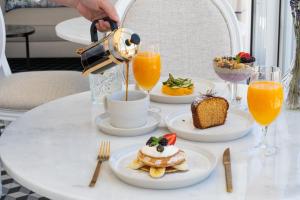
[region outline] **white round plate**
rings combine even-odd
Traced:
[[[199,129],[195,128],[193,124],[192,113],[190,112],[184,111],[168,115],[165,119],[165,122],[169,130],[176,133],[181,138],[193,141],[210,142],[220,142],[233,140],[244,136],[249,133],[253,126],[254,122],[250,114],[244,111],[236,109],[228,110],[227,118],[225,124],[220,126],[213,127],[205,129]]]
[[[136,145],[118,150],[118,151],[113,153],[109,161],[110,166],[114,173],[118,177],[123,181],[127,183],[138,187],[154,189],[171,189],[189,186],[197,183],[203,180],[209,176],[215,168],[217,163],[217,159],[215,155],[210,152],[199,147],[194,145],[189,145],[188,147],[180,145],[177,146],[186,152],[187,159],[186,157],[189,170],[185,172],[181,172],[166,174],[162,177],[157,179],[150,177],[149,172],[139,171],[141,170],[135,170],[128,168],[129,163],[136,158],[138,150],[144,145],[142,144],[140,145]]]
[[[151,101],[162,103],[175,104],[185,104],[192,103],[197,96],[199,96],[200,93],[205,94],[208,90],[212,90],[215,88],[215,84],[212,82],[208,80],[200,79],[192,79],[194,83],[194,90],[193,94],[189,95],[181,96],[172,96],[164,94],[161,90],[162,86],[162,82],[166,80],[169,79],[166,77],[161,79],[162,81],[159,82],[150,92],[150,97]]]
[[[96,117],[95,122],[98,128],[105,133],[110,135],[119,136],[125,136],[123,137],[130,136],[136,136],[145,134],[151,132],[157,128],[161,121],[161,116],[157,113],[149,111],[147,122],[144,126],[136,128],[124,129],[126,128],[117,128],[111,125],[110,123],[110,119],[108,113],[104,113]]]

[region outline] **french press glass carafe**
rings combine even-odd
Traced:
[[[117,23],[106,16],[105,18],[101,19],[109,22],[112,30],[107,36],[102,39],[98,41],[97,31],[96,24],[100,19],[93,21],[91,25],[90,31],[92,44],[88,47],[77,50],[77,51],[81,56],[81,62],[84,69],[83,71],[83,75],[87,75],[91,73],[101,73],[116,65],[126,62],[130,61],[137,52],[140,43],[140,39],[139,35],[135,33],[131,30],[126,28],[118,28]]]

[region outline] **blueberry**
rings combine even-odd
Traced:
[[[163,146],[167,146],[168,144],[168,140],[166,138],[162,138],[161,140],[160,138],[159,144]]]
[[[250,63],[255,61],[255,58],[253,57],[249,57],[251,58],[241,58],[241,63]]]
[[[250,62],[255,62],[255,58],[253,57],[251,57],[250,60]]]
[[[163,152],[164,151],[164,147],[162,145],[158,145],[157,148],[158,153],[159,152]]]

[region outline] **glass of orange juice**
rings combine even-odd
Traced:
[[[276,153],[276,148],[268,143],[266,138],[268,131],[268,127],[277,117],[280,113],[284,98],[283,86],[280,81],[281,81],[281,73],[279,67],[256,67],[255,72],[250,80],[250,84],[248,88],[247,99],[249,110],[251,114],[257,123],[262,126],[262,139],[257,147],[261,148],[266,156],[272,155]]]
[[[156,85],[160,78],[161,66],[161,59],[158,45],[143,45],[143,43],[140,47],[139,51],[135,57],[134,56],[132,64],[134,77],[138,86],[149,93],[154,86]]]

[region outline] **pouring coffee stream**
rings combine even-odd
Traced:
[[[117,65],[124,63],[126,67],[125,71],[126,73],[125,77],[126,81],[126,101],[128,97],[128,83],[129,63],[136,54],[137,54],[140,42],[140,38],[138,34],[134,33],[132,30],[125,28],[118,27],[116,22],[107,17],[95,20],[91,23],[90,31],[92,44],[85,48],[77,49],[77,53],[81,56],[81,63],[84,69],[82,73],[85,77],[91,73],[103,73],[107,70]],[[111,32],[105,37],[98,41],[98,38],[96,25],[99,20],[103,20],[109,22],[111,28]]]

